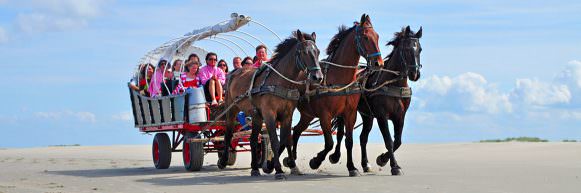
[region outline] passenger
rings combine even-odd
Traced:
[[[150,82],[148,90],[152,98],[153,97],[157,96],[161,93],[161,89],[163,82],[164,84],[164,77],[165,71],[167,64],[167,60],[162,58],[158,63],[157,67]]]
[[[244,68],[248,67],[252,67],[254,63],[251,57],[245,57],[243,60],[242,65]]]
[[[242,59],[239,57],[237,56],[233,58],[233,63],[234,69],[238,69],[242,68]]]
[[[257,61],[255,61],[254,66],[254,67],[259,68],[262,64],[262,62],[267,62],[269,61],[267,55],[266,48],[267,50],[266,46],[261,44],[262,45],[257,46],[256,49],[256,55]]]
[[[228,70],[228,68],[227,64],[225,60],[221,59],[218,63],[217,67],[218,65],[218,69],[219,67],[226,75],[229,71]]]
[[[182,61],[181,59],[178,59],[174,60],[174,62],[172,66],[172,70],[174,73],[175,74],[176,72],[180,72],[182,71],[181,67],[182,69]]]
[[[204,89],[207,101],[210,102],[211,100],[211,105],[218,105],[218,102],[223,102],[222,96],[223,92],[222,86],[225,82],[225,73],[220,69],[216,66],[217,60],[217,54],[211,52],[206,55],[206,61],[207,65],[203,66],[199,71],[198,76],[200,79],[203,86],[204,84]]]
[[[189,55],[186,63],[187,64],[192,62],[195,61],[199,63],[200,63],[200,61],[198,55],[194,53],[193,53]]]
[[[154,66],[149,63],[147,64],[142,64],[140,67],[139,73],[138,75],[139,77],[137,81],[137,87],[132,81],[132,84],[130,84],[130,88],[136,91],[145,96],[150,96],[148,89],[149,85],[149,81],[150,81],[154,71]]]
[[[199,64],[197,61],[194,61],[185,66],[185,69],[186,73],[181,77],[184,88],[197,88],[200,86],[201,82],[198,76]]]

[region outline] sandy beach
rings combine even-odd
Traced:
[[[380,168],[371,163],[374,173],[363,173],[360,167],[359,147],[354,148],[354,162],[362,173],[360,177],[348,177],[345,164],[346,160],[345,153],[338,164],[331,164],[326,160],[318,170],[311,170],[308,166],[308,160],[322,148],[322,144],[300,144],[298,165],[306,175],[298,176],[289,175],[286,181],[275,181],[272,174],[267,174],[260,177],[250,177],[249,167],[250,153],[239,153],[237,164],[222,171],[215,166],[217,154],[206,154],[204,168],[198,172],[188,172],[183,169],[181,153],[174,153],[172,157],[172,166],[165,170],[154,169],[150,156],[150,145],[132,146],[99,146],[87,147],[81,146],[8,149],[0,149],[0,193],[25,192],[269,192],[336,192],[457,192],[461,193],[487,192],[491,193],[510,192],[557,192],[561,193],[581,191],[581,143],[512,143],[411,144],[404,144],[397,153],[399,163],[404,170],[405,176],[391,176],[388,167]],[[377,155],[384,151],[383,144],[370,144],[369,149],[370,160],[374,160]]]

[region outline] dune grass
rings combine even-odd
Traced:
[[[549,141],[545,139],[541,139],[537,137],[509,137],[511,138],[500,139],[496,139],[480,140],[479,142],[483,143],[494,142],[547,142]]]
[[[581,142],[581,141],[579,141],[571,139],[565,139],[561,141],[564,142]]]

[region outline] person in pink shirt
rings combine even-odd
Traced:
[[[257,46],[256,49],[256,54],[257,60],[254,64],[255,69],[256,68],[259,68],[262,64],[262,62],[269,62],[266,50],[267,49],[266,46],[261,44],[262,45]]]
[[[225,73],[221,69],[216,66],[217,62],[217,54],[212,52],[211,52],[206,55],[206,65],[199,69],[198,76],[204,88],[205,93],[207,101],[211,101],[211,105],[217,105],[219,101],[222,104],[223,89],[222,87],[225,83]]]

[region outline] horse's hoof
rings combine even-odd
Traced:
[[[251,176],[255,177],[260,176],[261,176],[260,171],[256,169],[257,170],[252,170],[251,172]]]
[[[366,166],[367,167],[363,167],[364,174],[365,173],[372,173],[373,171],[370,167]]]
[[[298,168],[299,167],[293,167],[295,168],[291,168],[291,175],[303,175],[305,174],[301,172]]]
[[[289,157],[285,157],[282,161],[283,162],[283,166],[289,168],[290,168],[290,161]]]
[[[225,161],[221,159],[219,159],[217,163],[217,165],[219,169],[223,169],[226,168],[226,161]]]
[[[355,177],[360,176],[360,175],[359,171],[355,169],[356,170],[350,170],[349,173],[350,178],[351,177]]]
[[[275,179],[276,180],[286,180],[287,179],[284,173],[278,173],[274,175]]]
[[[376,164],[381,167],[385,166],[387,164],[388,160],[389,159],[384,160],[383,157],[384,154],[382,154],[378,156],[376,160]]]
[[[330,163],[334,164],[338,163],[340,158],[340,154],[336,154],[334,153],[330,155],[329,154],[329,159]]]
[[[392,175],[396,176],[400,176],[404,175],[403,170],[400,168],[392,168],[391,171]]]
[[[267,174],[269,174],[273,172],[274,168],[273,166],[271,168],[271,165],[273,165],[272,162],[271,161],[267,161],[263,163],[262,168],[263,172]]]
[[[314,170],[319,168],[321,164],[321,162],[316,160],[316,158],[312,158],[309,163],[310,168]]]

